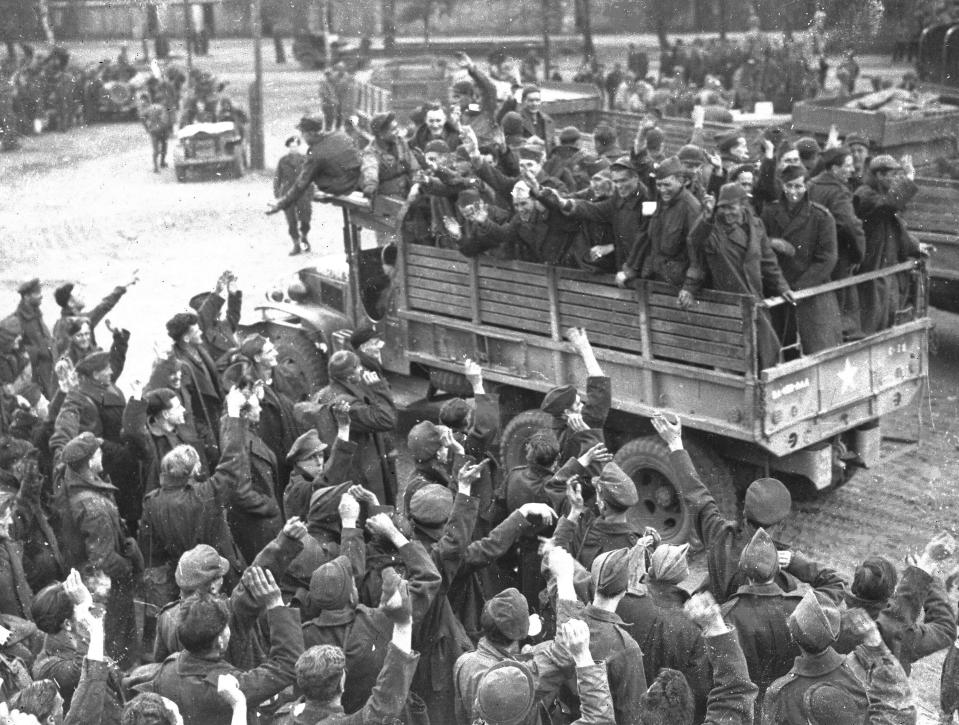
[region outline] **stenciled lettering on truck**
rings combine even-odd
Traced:
[[[770,397],[773,402],[778,401],[782,397],[790,395],[805,389],[809,387],[811,383],[809,378],[803,378],[788,383],[777,389],[771,390]]]

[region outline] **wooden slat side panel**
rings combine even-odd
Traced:
[[[745,371],[744,360],[723,357],[701,352],[691,351],[683,347],[676,347],[660,344],[653,344],[654,357],[666,360],[678,361],[685,364],[698,365],[708,368],[716,368],[721,370],[741,373]]]

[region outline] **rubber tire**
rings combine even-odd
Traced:
[[[175,177],[178,182],[182,183],[186,181],[187,175],[187,171],[185,167],[175,167]]]
[[[276,374],[283,377],[286,382],[300,394],[293,397],[300,399],[317,391],[328,383],[327,359],[313,344],[303,332],[294,331],[282,326],[264,325],[260,333],[269,338],[277,349],[278,361]]]
[[[232,176],[237,179],[243,178],[244,172],[244,166],[242,152],[235,154],[231,167]]]
[[[431,368],[429,371],[429,377],[430,383],[436,390],[445,392],[451,395],[467,397],[472,396],[473,390],[471,385],[463,374],[440,369]]]
[[[512,467],[526,465],[526,459],[525,444],[534,433],[543,428],[552,429],[554,416],[538,409],[531,409],[520,413],[507,423],[500,434],[500,461],[504,471],[509,471]]]

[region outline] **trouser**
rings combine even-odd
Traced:
[[[297,243],[308,235],[311,227],[310,223],[312,214],[311,200],[307,194],[305,194],[293,204],[284,210],[288,226],[288,232],[290,237]]]
[[[160,166],[166,166],[166,162],[168,138],[166,134],[157,134],[151,133],[152,157],[154,170],[158,170]]]

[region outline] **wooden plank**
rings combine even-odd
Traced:
[[[481,277],[486,279],[506,281],[516,284],[521,284],[545,289],[546,285],[546,277],[545,266],[539,273],[533,273],[523,270],[519,270],[503,267],[483,263],[480,272]]]
[[[674,305],[672,308],[649,307],[649,316],[651,320],[664,320],[699,326],[709,329],[718,329],[737,332],[741,333],[744,327],[743,320],[709,315],[696,311],[689,311],[681,309]]]
[[[719,357],[735,359],[741,358],[743,354],[743,346],[728,345],[678,336],[660,332],[651,331],[651,341],[655,355],[657,346],[663,345],[682,348],[694,352],[707,353]]]
[[[603,298],[610,300],[619,300],[632,302],[636,302],[636,294],[634,290],[626,289],[621,289],[615,286],[597,283],[577,281],[560,277],[558,285],[561,292],[565,291]]]
[[[481,312],[493,312],[499,314],[511,315],[520,319],[527,319],[548,325],[549,323],[549,314],[548,310],[543,308],[519,309],[516,305],[509,303],[502,303],[481,298],[480,303]]]
[[[517,294],[528,296],[532,299],[544,300],[547,296],[547,288],[545,284],[539,287],[535,287],[530,285],[521,285],[513,282],[487,278],[481,276],[479,279],[479,285],[481,290],[492,290]]]
[[[409,283],[408,286],[410,290],[418,290],[422,292],[436,291],[461,296],[464,305],[468,303],[468,285],[465,279],[462,283],[442,282],[434,279],[410,275],[408,279]]]
[[[726,358],[688,350],[684,348],[664,345],[653,345],[653,355],[658,358],[664,358],[670,360],[679,361],[686,364],[699,364],[711,367],[716,367],[726,371],[744,372],[744,360]]]
[[[485,301],[489,301],[505,303],[515,306],[518,310],[537,309],[548,308],[548,301],[541,298],[527,297],[520,295],[497,291],[481,289],[479,292],[479,297],[481,304]]]
[[[416,280],[423,280],[417,284],[434,282],[434,281],[460,286],[462,294],[466,295],[466,290],[468,289],[469,279],[467,275],[463,274],[439,271],[437,270],[425,270],[421,268],[408,268],[408,276]]]
[[[599,333],[618,341],[610,346],[637,352],[641,351],[640,331],[639,326],[628,328],[611,324],[604,321],[591,318],[562,317],[563,327],[573,326],[584,327],[588,332],[592,341],[594,332]]]
[[[569,297],[564,299],[561,294],[560,303],[560,312],[565,315],[574,315],[607,319],[621,325],[634,326],[638,324],[638,312],[635,308],[623,310],[619,309],[615,310],[601,307],[594,307],[589,304],[581,304],[581,302],[588,302],[587,298]]]
[[[451,299],[438,296],[428,296],[423,294],[419,294],[412,289],[409,294],[409,304],[412,309],[419,309],[441,315],[448,315],[468,319],[472,319],[472,313],[469,307],[462,304],[458,304]]]
[[[470,261],[470,301],[472,322],[475,324],[480,324],[480,309],[479,270],[479,261],[473,257]]]
[[[549,336],[549,327],[548,323],[539,323],[531,321],[518,317],[514,314],[500,314],[488,311],[482,311],[482,320],[484,324],[500,326],[509,329],[540,334],[548,338]]]
[[[412,267],[418,267],[428,269],[434,269],[467,274],[469,268],[467,262],[455,262],[443,260],[439,260],[426,256],[411,253],[408,257],[408,265]]]
[[[466,260],[461,253],[455,250],[429,245],[411,243],[408,246],[410,253],[435,259],[444,259],[465,264]]]
[[[671,321],[659,320],[650,320],[650,329],[657,332],[672,334],[693,339],[705,340],[742,347],[744,343],[741,332],[736,332],[712,329],[703,326],[689,325]]]
[[[696,307],[698,312],[729,318],[741,318],[741,309],[738,303],[720,303],[698,299]],[[677,307],[676,295],[671,296],[666,294],[655,292],[650,293],[650,305],[658,307]]]

